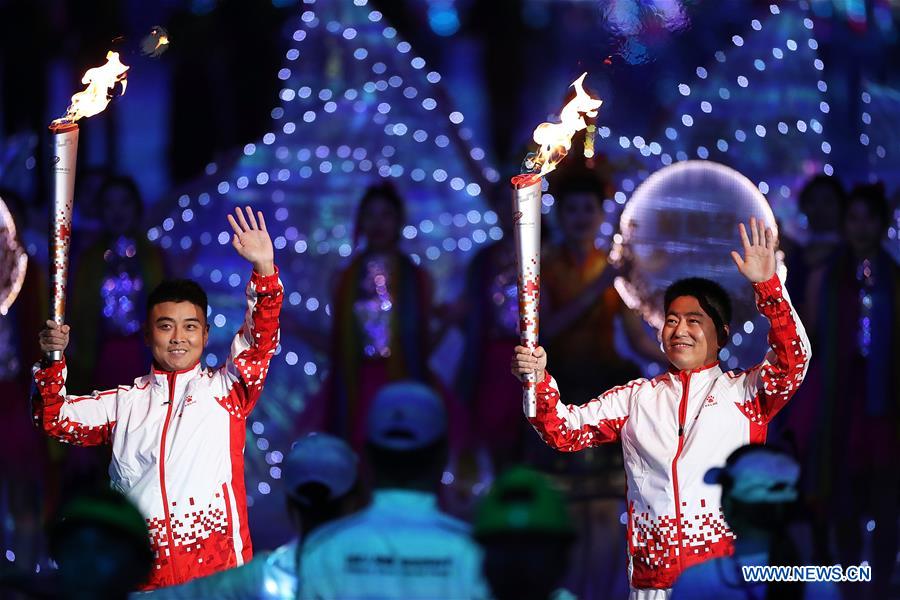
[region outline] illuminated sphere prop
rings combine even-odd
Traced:
[[[628,278],[617,278],[616,287],[626,304],[639,311],[653,327],[661,327],[664,290],[673,282],[686,277],[703,277],[717,282],[731,295],[733,306],[730,341],[719,357],[732,368],[752,366],[762,358],[766,348],[766,323],[756,309],[752,287],[737,269],[730,255],[732,249],[742,253],[737,225],[755,216],[777,231],[773,213],[765,197],[748,178],[732,168],[714,162],[696,160],[680,162],[655,172],[636,189],[623,210],[620,221],[620,234],[615,237],[611,258],[625,269]]]
[[[14,221],[12,215],[0,197],[0,315],[6,315],[19,293],[25,278],[27,263],[27,255],[18,240]]]

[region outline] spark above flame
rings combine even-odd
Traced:
[[[80,81],[88,87],[72,96],[71,103],[64,116],[53,121],[53,125],[65,123],[73,123],[82,118],[93,116],[103,111],[116,94],[115,90],[117,82],[121,84],[121,91],[118,95],[124,94],[127,86],[127,72],[129,67],[120,62],[118,52],[109,51],[106,56],[107,62],[102,66],[88,69]]]
[[[586,118],[595,118],[603,100],[594,99],[586,93],[583,87],[583,81],[588,73],[584,73],[571,84],[576,93],[575,97],[564,106],[560,114],[560,123],[541,123],[535,130],[533,136],[534,141],[539,144],[537,155],[533,160],[535,170],[540,168],[538,175],[542,177],[555,169],[557,165],[567,154],[571,146],[571,139],[575,133],[587,127]]]
[[[166,51],[171,43],[166,29],[158,25],[153,27],[148,35],[143,38],[140,45],[142,55],[153,57],[158,57]]]

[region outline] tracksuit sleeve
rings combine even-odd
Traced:
[[[770,322],[768,340],[770,348],[763,362],[748,372],[745,382],[745,402],[751,408],[755,418],[768,422],[783,408],[799,387],[805,376],[811,356],[810,342],[782,281],[777,274],[766,281],[753,284],[758,309]]]
[[[275,272],[268,276],[262,276],[254,271],[246,288],[247,308],[244,322],[232,342],[225,368],[225,373],[231,385],[228,405],[245,416],[250,413],[261,395],[271,360],[279,343],[279,318],[283,297],[283,287],[277,266]]]
[[[79,396],[67,394],[65,384],[67,373],[65,358],[44,367],[39,363],[34,365],[33,370],[34,387],[31,395],[32,414],[35,425],[42,428],[44,432],[62,442],[80,446],[92,446],[104,444],[110,441],[116,422],[116,397],[118,389],[99,392],[94,391],[91,395]]]
[[[545,371],[545,379],[537,384],[537,405],[536,416],[528,420],[541,437],[549,446],[561,451],[572,452],[601,444],[618,440],[623,426],[628,418],[631,394],[634,384],[614,388],[582,405],[566,405],[561,402],[559,389],[555,381],[549,373]]]
[[[147,592],[130,594],[129,599],[134,600],[191,600],[205,598],[214,598],[218,600],[240,600],[248,598],[265,598],[272,597],[266,587],[265,554],[241,566],[191,580],[182,584],[157,589]]]

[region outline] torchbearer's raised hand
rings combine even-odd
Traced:
[[[274,248],[266,227],[265,220],[262,211],[257,211],[255,216],[251,207],[246,206],[243,212],[239,207],[235,208],[235,215],[228,214],[227,219],[234,232],[232,244],[240,256],[252,264],[255,271],[261,275],[265,276],[274,274]]]
[[[743,258],[737,251],[732,251],[731,255],[740,273],[752,283],[767,281],[776,273],[776,257],[777,239],[775,233],[769,228],[765,226],[764,222],[751,217],[749,225],[750,235],[742,222],[738,226],[744,253]]]

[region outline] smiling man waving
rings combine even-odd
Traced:
[[[86,446],[112,444],[111,483],[137,505],[147,521],[156,562],[145,589],[174,584],[242,564],[251,558],[243,464],[246,419],[260,397],[271,357],[277,348],[283,290],[274,261],[273,246],[262,214],[246,208],[246,215],[239,209],[227,217],[234,232],[233,247],[254,268],[246,289],[248,309],[243,324],[233,340],[227,362],[217,370],[201,367],[200,358],[208,340],[207,295],[197,283],[187,280],[164,281],[149,295],[145,338],[154,359],[150,373],[116,389],[79,396],[66,394],[66,360],[39,363],[34,371],[37,392],[33,402],[34,421],[50,435],[66,443]],[[66,349],[70,328],[48,321],[39,338],[43,353]]]
[[[629,576],[633,599],[668,599],[672,585],[683,569],[705,560],[730,554],[734,537],[723,518],[720,502],[721,489],[703,482],[706,470],[723,462],[732,451],[744,444],[765,442],[767,424],[786,403],[803,380],[810,358],[810,343],[776,271],[776,241],[773,231],[751,218],[749,237],[743,223],[739,227],[744,253],[731,252],[738,270],[753,285],[758,309],[770,322],[769,341],[771,349],[762,363],[745,372],[721,371],[717,356],[728,340],[731,305],[728,295],[717,283],[696,277],[673,283],[665,293],[665,323],[659,335],[672,368],[652,380],[640,379],[612,389],[580,406],[561,403],[559,387],[546,370],[547,356],[543,349],[516,348],[512,366],[513,374],[537,373],[538,414],[530,421],[547,444],[561,451],[572,452],[607,442],[622,442],[627,482]]]

